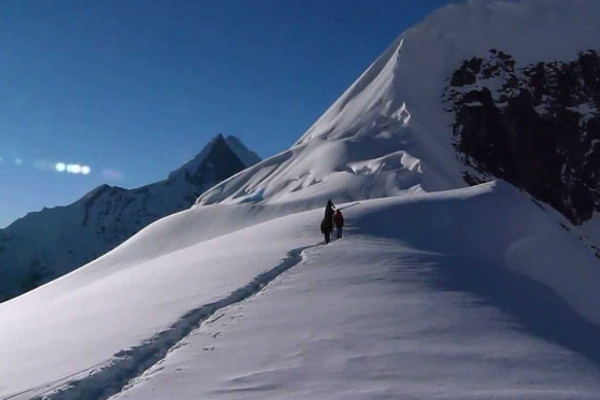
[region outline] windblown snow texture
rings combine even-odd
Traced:
[[[98,187],[73,204],[29,214],[0,232],[0,301],[16,296],[58,277],[102,255],[115,247],[149,224],[163,217],[190,207],[201,193],[215,184],[256,163],[258,159],[255,153],[249,151],[237,138],[218,135],[194,159],[170,174],[166,180],[132,190],[106,185]]]

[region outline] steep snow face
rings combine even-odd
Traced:
[[[70,271],[106,253],[155,220],[190,207],[198,196],[205,190],[256,162],[258,157],[246,148],[237,138],[218,135],[203,150],[197,157],[169,175],[168,179],[154,184],[131,190],[105,185],[98,187],[76,202],[66,207],[58,207],[27,215],[0,232],[0,301],[21,294]]]
[[[365,127],[375,119],[400,113],[407,107],[413,121],[424,127],[436,127],[428,120],[441,112],[440,99],[447,79],[462,62],[475,56],[485,56],[494,48],[509,52],[521,63],[525,65],[539,61],[562,59],[575,59],[581,50],[598,48],[600,28],[595,22],[600,14],[600,4],[593,0],[577,0],[566,2],[562,0],[525,0],[516,2],[483,0],[471,0],[464,3],[450,5],[435,12],[423,22],[408,30],[359,78],[301,138],[298,144],[317,138],[336,139],[364,134],[356,127]],[[431,133],[439,139],[448,138],[444,132]]]
[[[320,204],[329,197],[341,201],[390,196],[420,191],[423,183],[423,168],[428,169],[413,154],[417,152],[411,120],[411,114],[404,103],[396,104],[399,98],[387,95],[392,93],[389,88],[394,87],[403,41],[399,38],[376,62],[320,120],[332,120],[341,115],[353,115],[355,119],[346,119],[344,123],[330,122],[336,125],[335,130],[327,128],[331,135],[317,135],[314,126],[289,150],[270,158],[201,196],[197,204],[229,203],[287,203],[292,209],[295,203],[300,209],[309,203],[315,205]],[[461,185],[459,180],[452,181],[444,167],[427,173],[428,182],[437,188],[447,188]],[[457,163],[449,158],[442,163],[446,166]]]
[[[403,33],[300,139],[293,148],[258,164],[253,168],[217,186],[199,198],[198,204],[250,202],[254,203],[295,202],[300,198],[319,204],[324,198],[331,197],[340,201],[369,198],[423,190],[431,191],[465,186],[462,165],[452,145],[452,115],[444,112],[443,95],[448,80],[464,60],[487,55],[492,48],[510,53],[522,65],[557,59],[574,60],[579,52],[600,47],[600,3],[594,0],[526,0],[517,2],[474,0],[459,4],[452,4],[438,11],[416,26]],[[371,165],[367,170],[355,166]],[[364,188],[378,187],[376,192]],[[382,190],[381,179],[386,182]]]

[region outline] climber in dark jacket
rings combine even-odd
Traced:
[[[324,235],[325,239],[325,244],[328,244],[330,241],[330,236],[333,229],[333,223],[334,211],[335,207],[330,199],[326,206],[324,218],[321,223],[321,231]]]
[[[337,233],[337,239],[342,238],[343,234],[344,220],[343,216],[340,210],[338,209],[335,214],[333,220]]]
[[[333,230],[332,220],[328,218],[324,218],[322,222],[321,223],[321,231],[324,235],[325,240],[325,244],[328,244],[330,241],[331,234]]]

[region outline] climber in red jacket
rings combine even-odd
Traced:
[[[338,239],[342,237],[343,235],[344,219],[342,214],[340,210],[338,209],[335,214],[333,220],[337,233],[337,237]]]

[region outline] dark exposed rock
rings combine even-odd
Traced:
[[[450,84],[453,86],[458,87],[470,84],[474,84],[481,69],[482,59],[474,58],[465,62],[453,75]]]
[[[454,143],[465,163],[476,171],[479,177],[467,172],[464,179],[470,184],[477,183],[493,175],[523,189],[536,198],[551,205],[577,225],[591,218],[594,211],[600,210],[600,116],[598,109],[600,102],[600,53],[592,50],[581,53],[577,60],[569,62],[543,62],[519,68],[511,56],[493,49],[487,59],[475,58],[466,61],[453,74],[444,95],[446,110],[455,113]]]

